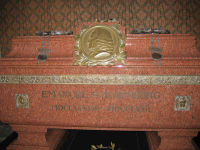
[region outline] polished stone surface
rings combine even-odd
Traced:
[[[1,81],[0,92],[1,96],[0,103],[0,116],[1,120],[11,125],[15,131],[19,132],[19,139],[12,146],[17,150],[32,149],[46,150],[50,148],[45,136],[48,128],[67,129],[109,130],[126,131],[158,131],[158,134],[161,138],[161,142],[156,150],[193,150],[191,143],[192,137],[196,136],[200,128],[200,107],[199,94],[200,88],[199,84],[195,85],[162,84],[126,85],[113,85],[71,84],[53,84],[48,83],[44,84],[28,84],[20,83],[5,84],[5,75],[37,76],[82,75],[108,75],[167,76],[200,76],[200,53],[195,47],[195,41],[194,37],[187,35],[170,35],[160,35],[160,45],[163,49],[163,60],[152,60],[151,53],[148,49],[151,45],[151,35],[127,35],[126,52],[128,57],[125,65],[88,67],[84,66],[73,66],[73,61],[74,43],[73,36],[62,36],[50,37],[50,46],[51,50],[49,59],[44,63],[37,64],[38,47],[40,47],[41,37],[20,37],[13,39],[12,50],[8,56],[0,59],[0,69]],[[23,96],[16,101],[16,94]],[[16,107],[18,102],[23,107]],[[31,78],[35,83],[35,78]]]

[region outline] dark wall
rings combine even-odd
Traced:
[[[136,28],[150,27],[155,28],[161,27],[169,30],[173,33],[190,33],[196,36],[199,46],[200,44],[200,0],[0,0],[0,46],[4,54],[9,51],[9,43],[12,38],[16,36],[33,35],[38,31],[51,30],[72,30],[83,22],[88,22],[95,21],[97,18],[100,19],[116,18],[122,25],[126,27],[126,31],[127,33]]]

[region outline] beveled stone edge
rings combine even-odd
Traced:
[[[129,75],[121,74],[115,75],[111,74],[107,75],[87,74],[83,74],[81,75],[0,75],[0,84],[67,84],[88,85],[138,85],[200,85],[200,76],[196,75],[187,76],[181,75]]]

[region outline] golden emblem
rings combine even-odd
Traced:
[[[16,107],[19,108],[30,108],[29,97],[27,94],[17,94],[15,95],[16,103]]]
[[[175,106],[174,107],[175,111],[190,111],[190,108],[191,96],[176,96],[175,99]]]
[[[89,66],[102,65],[113,65],[122,63],[123,64],[125,63],[126,55],[124,50],[125,44],[125,36],[123,36],[120,29],[120,25],[116,24],[115,24],[111,26],[102,24],[98,24],[100,25],[88,26],[90,25],[85,25],[82,29],[80,33],[80,35],[75,36],[75,60],[74,65],[85,65]]]

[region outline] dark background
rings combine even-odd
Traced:
[[[97,19],[102,20],[110,18],[116,18],[122,25],[126,27],[126,32],[128,33],[135,28],[157,28],[159,27],[169,29],[173,33],[189,33],[194,35],[197,39],[197,44],[200,49],[200,0],[0,0],[0,47],[4,56],[10,49],[10,42],[13,37],[25,35],[35,35],[35,32],[39,31],[58,30],[65,31],[73,30],[84,22],[92,22]]]

